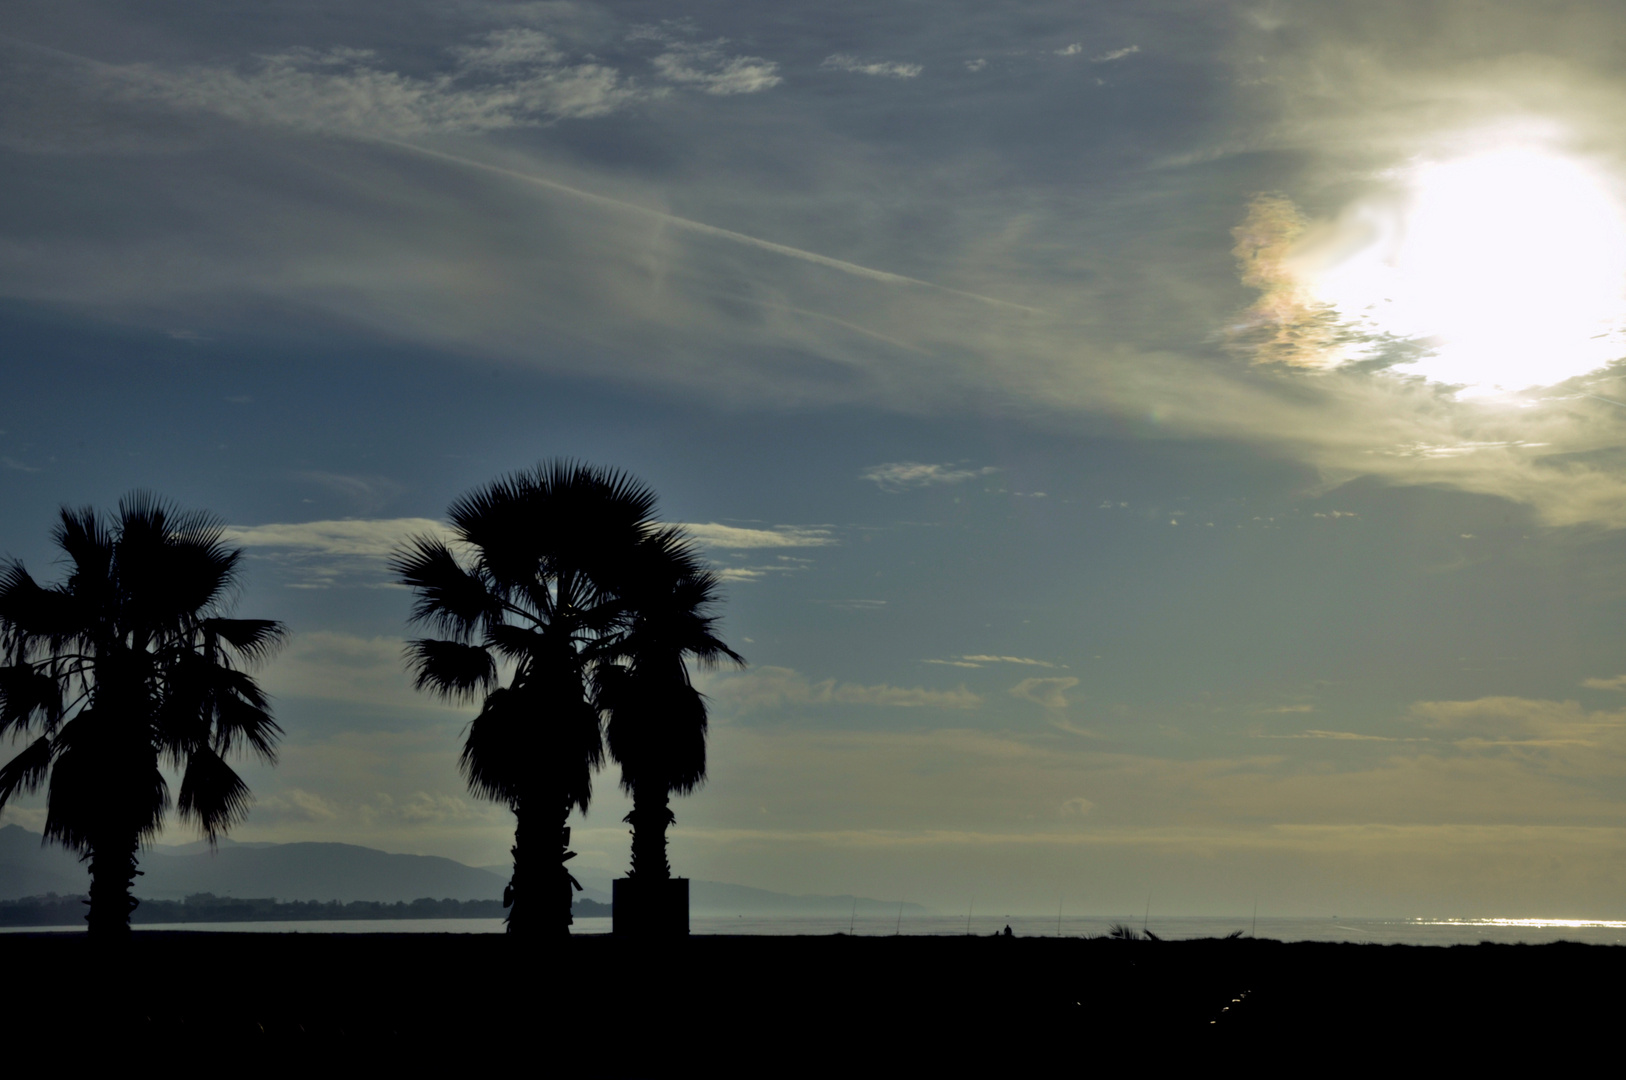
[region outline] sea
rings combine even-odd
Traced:
[[[1342,918],[1338,917],[1187,917],[1138,918],[1130,916],[956,916],[902,915],[890,918],[866,914],[848,918],[830,917],[696,915],[690,918],[690,934],[767,936],[810,935],[895,936],[987,936],[1002,933],[1007,926],[1016,937],[1099,937],[1121,926],[1169,941],[1221,937],[1234,934],[1283,941],[1311,941],[1448,946],[1486,942],[1539,944],[1563,941],[1604,945],[1626,945],[1626,921],[1521,917],[1485,918],[1453,917]],[[135,927],[136,934],[159,931],[289,933],[502,933],[505,925],[500,918],[475,919],[404,919],[145,924]],[[571,932],[586,935],[610,933],[610,918],[578,918]],[[84,932],[83,926],[2,928],[0,933]]]

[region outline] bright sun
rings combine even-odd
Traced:
[[[1496,145],[1450,159],[1419,164],[1403,173],[1404,194],[1398,201],[1361,203],[1294,261],[1316,295],[1368,330],[1427,342],[1431,353],[1400,369],[1484,395],[1551,385],[1596,369],[1626,354],[1626,216],[1607,178],[1593,166],[1538,142]]]

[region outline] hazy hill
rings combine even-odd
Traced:
[[[238,898],[273,898],[283,901],[412,901],[423,897],[464,901],[500,899],[511,871],[507,866],[473,867],[445,858],[387,853],[360,846],[334,843],[246,844],[224,840],[214,855],[201,843],[153,848],[141,853],[136,896],[160,900],[178,900],[198,892]],[[41,847],[41,836],[14,825],[0,826],[0,901],[53,893],[64,895],[84,894],[88,888],[88,872],[75,856],[54,845]],[[848,916],[853,910],[854,896],[794,896],[743,886],[697,880],[691,883],[691,912],[697,915],[801,915]],[[609,877],[582,873],[585,889],[577,897],[609,903],[612,888]],[[856,897],[857,913],[872,916],[898,913],[898,902]],[[925,914],[923,906],[905,903],[901,906],[905,915]]]
[[[136,895],[161,899],[178,899],[201,892],[248,897],[274,897],[281,900],[408,901],[423,897],[469,900],[501,899],[506,880],[492,873],[436,856],[390,854],[354,845],[331,843],[297,843],[255,847],[223,847],[215,854],[166,855],[160,852],[144,853],[140,864],[145,876],[137,881]]]
[[[307,843],[252,845],[223,843],[217,853],[186,853],[192,845],[168,849],[162,847],[141,852],[135,895],[157,899],[181,899],[196,892],[239,897],[272,897],[285,901],[410,901],[420,898],[467,900],[501,899],[506,878],[441,857],[391,854],[360,846],[331,843]],[[41,847],[39,835],[10,824],[0,829],[0,900],[56,892],[60,894],[84,893],[88,887],[88,873],[75,857],[55,846]]]
[[[42,836],[15,825],[0,826],[0,899],[14,899],[53,892],[67,896],[87,893],[88,885],[88,872],[75,855],[56,845],[42,847]]]

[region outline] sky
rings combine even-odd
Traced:
[[[1342,914],[1602,918],[1626,912],[1626,12],[1604,2],[968,1],[756,5],[734,2],[111,3],[12,0],[0,15],[0,551],[46,581],[62,573],[48,537],[60,505],[109,508],[138,488],[217,514],[246,555],[236,614],[285,620],[290,643],[258,673],[286,733],[277,767],[243,764],[257,801],[237,840],[333,840],[493,866],[507,859],[513,815],[468,793],[455,765],[470,710],[414,694],[400,660],[411,598],[384,560],[406,536],[435,530],[459,494],[555,457],[625,470],[659,492],[661,520],[686,525],[726,582],[722,634],[750,666],[696,675],[711,707],[710,781],[676,805],[675,872],[785,892],[884,896],[952,911]],[[597,877],[625,872],[627,803],[611,765],[573,834],[578,866]],[[42,799],[8,805],[0,821],[40,827]]]

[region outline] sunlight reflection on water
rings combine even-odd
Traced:
[[[1258,917],[1256,930],[1250,916],[1234,917],[1152,917],[1145,927],[1161,938],[1171,940],[1223,937],[1234,933],[1281,941],[1314,941],[1428,945],[1476,944],[1482,942],[1537,944],[1564,940],[1594,944],[1626,944],[1626,921],[1489,918],[1478,919],[1402,918],[1380,919],[1278,918]],[[966,916],[866,916],[830,917],[692,916],[692,935],[824,935],[852,933],[857,936],[963,936],[969,931]],[[986,936],[1000,933],[1007,924],[1020,937],[1094,937],[1106,935],[1116,923],[1140,930],[1143,919],[1130,915],[1065,917],[976,915],[969,922],[970,934]],[[609,933],[610,919],[578,919],[573,933]]]

